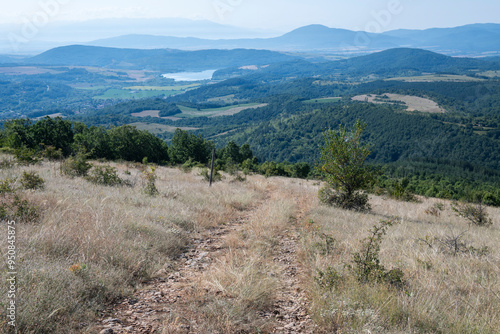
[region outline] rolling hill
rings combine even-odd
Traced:
[[[76,45],[54,48],[32,58],[25,59],[24,64],[82,66],[92,66],[125,69],[145,69],[169,72],[198,71],[236,66],[255,65],[264,65],[276,62],[290,61],[298,58],[293,56],[271,51],[238,49],[234,50],[215,50],[185,51],[169,49],[142,50],[138,49],[123,49]]]
[[[227,78],[245,75],[254,80],[262,80],[266,81],[281,80],[288,77],[296,78],[301,77],[307,77],[353,76],[357,78],[366,76],[375,75],[382,78],[403,75],[416,75],[424,73],[463,73],[474,74],[474,70],[492,70],[500,69],[499,61],[488,61],[479,59],[451,57],[425,50],[406,48],[395,48],[367,55],[342,60],[318,63],[313,63],[302,60],[295,60],[283,63],[273,64],[267,67],[256,70],[247,70],[236,68],[219,70],[214,74],[214,78]]]

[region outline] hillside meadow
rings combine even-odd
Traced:
[[[371,211],[366,213],[346,211],[321,205],[316,196],[321,185],[317,181],[255,175],[224,175],[211,188],[199,169],[185,170],[134,163],[93,161],[92,165],[113,167],[122,183],[111,187],[94,183],[83,177],[70,177],[61,173],[60,162],[44,162],[30,166],[18,165],[11,156],[3,154],[0,158],[0,188],[3,219],[1,244],[2,254],[7,250],[6,219],[15,219],[17,242],[17,333],[98,333],[110,328],[108,317],[115,319],[112,330],[116,333],[464,333],[498,333],[500,308],[500,208],[486,208],[493,224],[488,228],[471,225],[453,212],[449,201],[426,198],[410,203],[377,196],[370,196]],[[369,250],[386,272],[400,273],[390,279],[362,279],[355,255],[363,255]],[[152,291],[158,292],[152,311],[135,319],[131,315],[135,304],[148,303],[141,297]],[[369,238],[374,226],[381,226],[381,221],[393,221],[380,238],[380,250]],[[37,175],[44,180],[43,186],[28,190],[34,179],[24,174]],[[2,315],[1,332],[7,333],[9,328]],[[158,192],[148,191],[152,179]],[[7,284],[2,279],[2,295],[6,294]],[[170,281],[175,290],[164,287]]]

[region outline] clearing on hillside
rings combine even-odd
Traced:
[[[482,78],[478,78],[465,75],[438,74],[428,74],[430,75],[425,75],[409,77],[401,77],[386,79],[386,81],[393,81],[414,82],[479,82],[485,80]]]
[[[255,103],[248,103],[239,105],[222,107],[218,108],[210,108],[197,110],[197,109],[179,105],[179,108],[183,114],[175,115],[183,118],[204,117],[214,117],[232,115],[236,114],[244,110],[249,109],[254,109],[267,106],[267,103],[261,103],[263,104]]]
[[[138,113],[132,113],[131,116],[136,117],[141,117],[141,118],[145,117],[149,117],[160,118],[159,114],[160,110],[145,110]]]
[[[168,126],[168,125],[153,123],[137,122],[135,123],[131,123],[128,125],[134,126],[139,130],[145,130],[150,132],[154,134],[160,134],[165,132],[169,132],[174,133],[176,129],[180,129],[184,131],[192,131],[197,130],[200,128],[188,127],[182,127]]]
[[[376,95],[368,94],[355,96],[351,100],[357,101],[361,101],[374,103],[379,104],[399,104],[407,106],[407,111],[418,111],[428,113],[444,113],[447,111],[441,107],[435,102],[429,99],[415,96],[403,95],[397,94],[393,94],[385,93],[387,94]]]

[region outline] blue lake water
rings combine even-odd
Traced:
[[[208,80],[212,79],[213,74],[217,70],[205,70],[207,71],[197,72],[187,72],[171,73],[163,74],[162,76],[166,78],[174,79],[176,81],[191,81]]]

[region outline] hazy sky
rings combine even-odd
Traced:
[[[423,29],[433,27],[450,27],[473,23],[500,23],[500,0],[494,0],[140,0],[21,0],[17,1],[4,1],[0,15],[0,23],[20,23],[24,21],[45,20],[49,17],[50,22],[61,21],[79,21],[100,18],[147,17],[178,17],[194,19],[208,19],[219,23],[249,28],[268,29],[276,31],[287,31],[304,25],[316,23],[326,25],[330,27],[356,30],[383,31],[401,28]]]

